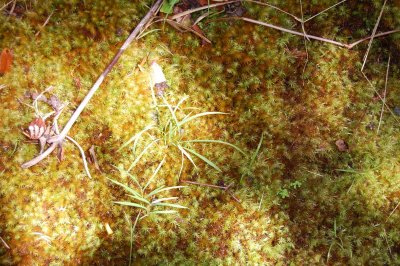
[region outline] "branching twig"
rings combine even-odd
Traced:
[[[62,143],[63,139],[67,136],[67,134],[81,113],[102,83],[107,75],[112,69],[128,46],[132,43],[140,32],[143,26],[153,17],[155,13],[162,4],[163,0],[157,0],[155,3],[143,19],[139,23],[129,36],[112,60],[111,62],[99,77],[88,93],[82,101],[69,120],[59,135],[49,140],[49,143],[52,143],[50,147],[44,152],[38,156],[31,160],[23,164],[22,163],[22,168],[28,168],[38,163],[51,153],[55,149],[58,144]]]
[[[377,134],[379,134],[380,127],[382,120],[384,109],[386,102],[387,87],[389,71],[390,65],[390,61],[391,57],[389,55],[387,66],[386,74],[385,83],[382,106],[381,111],[380,118],[377,130]]]
[[[361,69],[362,72],[364,68],[367,60],[370,49],[372,45],[372,43],[379,25],[379,23],[383,13],[387,0],[385,0],[382,7],[378,18],[374,27],[373,31],[371,35],[370,41],[369,41],[367,50],[364,56],[363,63]]]

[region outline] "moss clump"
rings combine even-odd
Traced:
[[[221,167],[219,172],[196,158],[197,169],[185,161],[181,179],[223,186],[232,185],[228,191],[194,185],[178,193],[181,204],[190,208],[174,216],[145,218],[136,229],[133,258],[137,264],[167,264],[210,265],[253,264],[271,265],[298,264],[372,264],[376,265],[399,264],[399,170],[398,117],[385,110],[378,135],[376,130],[379,123],[382,104],[375,96],[383,91],[387,57],[392,54],[387,100],[390,110],[399,106],[399,64],[394,55],[399,51],[399,33],[374,41],[365,73],[375,86],[370,86],[359,71],[366,44],[349,50],[318,42],[307,42],[308,62],[302,38],[238,21],[203,21],[200,25],[214,45],[201,47],[198,37],[156,24],[161,30],[147,35],[128,49],[69,133],[87,150],[94,145],[102,172],[92,169],[93,179],[88,179],[83,170],[79,152],[69,142],[65,143],[66,159],[60,163],[52,156],[30,169],[22,170],[19,165],[39,152],[20,132],[34,117],[32,110],[19,102],[27,90],[40,92],[50,85],[55,87],[54,93],[62,100],[70,103],[58,122],[63,125],[134,26],[145,13],[150,2],[108,1],[79,1],[16,2],[15,16],[8,16],[5,9],[0,16],[0,48],[8,47],[14,51],[13,70],[0,78],[0,218],[0,236],[10,245],[9,251],[0,243],[0,265],[123,265],[128,263],[130,246],[129,224],[133,222],[139,210],[113,205],[112,201],[126,196],[105,177],[118,179],[120,174],[112,165],[128,167],[149,142],[139,141],[136,152],[130,149],[118,151],[123,143],[154,121],[154,105],[149,87],[148,64],[155,59],[162,66],[169,85],[164,98],[173,105],[188,95],[184,108],[180,115],[209,111],[225,112],[229,115],[202,117],[184,128],[186,136],[192,139],[216,139],[233,143],[245,151],[245,156],[227,146],[194,143],[192,147]],[[308,33],[346,41],[351,34],[355,40],[372,31],[382,1],[358,1],[341,5],[305,24]],[[164,157],[168,155],[154,187],[180,184],[177,177],[181,166],[181,152],[165,142],[151,147],[131,171],[138,176],[147,177]],[[267,8],[245,2],[247,16],[302,31],[290,17]],[[399,28],[400,8],[392,3],[385,11],[379,30]],[[302,3],[307,17],[335,3],[327,0]],[[298,1],[275,2],[280,8],[299,15]],[[349,150],[341,153],[334,144],[339,138],[348,143]],[[51,20],[42,30],[40,26],[54,10]],[[107,223],[114,232],[109,235],[105,228]]]

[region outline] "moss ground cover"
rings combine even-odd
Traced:
[[[87,151],[94,145],[101,172],[90,163],[92,180],[85,174],[79,152],[70,142],[65,142],[65,159],[60,163],[54,155],[28,170],[19,166],[40,151],[21,132],[34,118],[34,110],[20,102],[31,103],[24,95],[28,91],[41,92],[51,85],[55,88],[50,92],[69,104],[58,120],[63,126],[95,80],[109,62],[130,31],[147,12],[150,1],[94,1],[16,1],[14,15],[8,15],[5,8],[0,15],[0,48],[12,48],[14,59],[11,71],[0,77],[0,235],[11,249],[0,242],[0,265],[126,265],[129,261],[131,228],[140,209],[117,205],[112,202],[128,199],[124,190],[109,179],[134,187],[135,182],[116,168],[128,169],[146,147],[158,137],[163,140],[151,145],[130,171],[145,185],[159,164],[165,160],[149,187],[149,191],[162,187],[185,185],[181,190],[166,190],[162,197],[178,197],[177,204],[187,207],[172,215],[151,215],[139,221],[134,233],[132,259],[136,265],[325,265],[395,265],[400,263],[400,208],[399,119],[394,109],[399,106],[399,33],[374,40],[365,70],[374,87],[369,84],[360,71],[367,41],[351,50],[319,42],[307,41],[307,56],[303,38],[236,20],[205,19],[199,25],[213,45],[202,47],[200,39],[189,33],[181,33],[163,23],[152,25],[160,31],[151,32],[129,47],[69,133]],[[364,37],[372,31],[382,5],[381,1],[349,1],[315,18],[306,24],[307,33],[348,42]],[[158,118],[149,84],[149,64],[156,60],[163,70],[168,82],[164,97],[172,107],[180,104],[176,112],[177,120],[203,112],[222,112],[227,114],[203,116],[188,122],[168,141],[161,138],[167,129],[160,126],[174,119],[162,98],[158,98]],[[301,27],[289,16],[262,6],[246,3],[246,16],[301,31]],[[186,156],[182,167],[182,152],[173,143],[204,139],[230,142],[245,153],[224,144],[190,142],[187,147],[213,162],[219,171],[192,153],[196,168]],[[400,6],[393,2],[385,10],[378,30],[400,28]],[[311,16],[336,2],[335,1],[303,1],[305,17]],[[392,57],[385,100],[393,115],[386,108],[377,134],[382,105],[377,95],[384,92],[387,58]],[[299,1],[271,1],[283,9],[300,17]],[[127,140],[150,125],[157,127],[145,132],[136,144],[120,149]],[[209,187],[184,184],[183,180],[220,186],[231,186],[228,191]],[[341,152],[334,143],[343,139],[349,148]],[[45,112],[47,107],[39,102],[39,108]],[[41,27],[51,13],[49,24]]]

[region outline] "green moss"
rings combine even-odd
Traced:
[[[13,70],[0,78],[0,103],[0,235],[12,249],[6,249],[0,241],[0,265],[125,265],[129,260],[130,229],[126,217],[133,222],[138,210],[113,205],[112,201],[125,197],[124,192],[111,184],[106,178],[119,179],[121,174],[112,165],[129,167],[151,138],[148,134],[133,151],[131,147],[118,151],[123,143],[154,121],[154,108],[149,85],[149,63],[155,60],[162,66],[169,85],[165,97],[172,105],[189,96],[182,108],[178,115],[211,111],[226,112],[230,114],[202,117],[185,126],[184,136],[189,139],[216,139],[233,143],[245,151],[245,156],[227,146],[194,143],[192,147],[218,165],[222,171],[217,171],[198,158],[194,158],[198,170],[185,161],[181,179],[217,185],[233,185],[228,191],[194,185],[176,194],[182,205],[190,207],[174,216],[142,219],[136,230],[133,256],[136,264],[217,265],[351,264],[399,264],[399,229],[399,158],[398,118],[385,110],[378,135],[376,131],[383,103],[376,99],[376,91],[383,93],[387,56],[392,55],[386,104],[392,109],[399,105],[399,65],[395,55],[399,53],[399,33],[375,40],[369,56],[366,73],[376,88],[371,87],[359,71],[366,46],[362,44],[350,50],[314,41],[308,42],[308,65],[302,38],[238,21],[204,21],[200,24],[213,46],[201,46],[201,40],[189,33],[181,33],[163,24],[153,26],[162,30],[147,35],[129,47],[69,133],[86,151],[94,144],[102,173],[89,165],[94,179],[87,179],[79,152],[69,141],[65,143],[65,160],[59,164],[53,155],[31,169],[23,170],[19,165],[38,154],[38,146],[28,142],[21,132],[34,117],[34,111],[17,101],[30,102],[23,94],[27,91],[42,91],[50,85],[54,86],[52,93],[69,104],[58,122],[64,124],[135,25],[147,11],[151,1],[92,1],[47,1],[42,3],[17,1],[18,16],[0,15],[0,48],[9,47],[14,51]],[[307,23],[306,28],[308,33],[346,42],[356,40],[371,32],[383,1],[352,1],[339,6]],[[151,189],[163,185],[177,185],[181,162],[180,151],[164,142],[153,146],[132,170],[143,182],[166,154],[166,161]],[[247,16],[301,31],[301,27],[289,17],[271,9],[246,2]],[[399,6],[391,4],[382,17],[380,30],[399,28]],[[303,3],[306,18],[337,2],[325,0]],[[299,16],[299,1],[271,1],[281,8]],[[340,152],[335,145],[337,139],[343,139],[349,146],[348,152]],[[160,121],[168,118],[167,109],[160,107]],[[263,140],[253,163],[251,157],[257,149],[262,134]],[[41,30],[41,25],[54,10],[49,23]],[[106,223],[114,231],[107,234]],[[158,130],[151,135],[159,137]]]

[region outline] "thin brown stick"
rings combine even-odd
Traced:
[[[309,60],[309,55],[307,45],[307,39],[309,42],[309,39],[305,37],[304,38],[304,43],[306,54],[306,60],[303,69],[302,73],[303,77],[303,86],[305,85],[304,76],[305,71]],[[305,25],[304,18],[303,9],[302,0],[300,0],[301,19],[301,24],[303,33],[306,37],[307,34],[306,33],[304,23]]]
[[[22,168],[28,168],[38,163],[51,153],[55,149],[58,144],[62,143],[62,142],[73,125],[76,121],[87,104],[93,96],[104,80],[105,78],[112,69],[128,46],[132,43],[140,32],[143,26],[153,17],[155,13],[162,4],[163,0],[157,0],[155,3],[146,15],[132,32],[114,57],[111,62],[99,77],[80,104],[64,127],[61,133],[48,141],[48,142],[52,144],[47,150],[38,156],[31,160],[23,164],[22,163]]]
[[[48,23],[50,20],[50,19],[54,13],[54,9],[49,16],[48,16],[46,20],[35,35],[35,37],[37,37]]]
[[[354,48],[357,45],[372,38],[372,36],[369,36],[354,42],[350,44],[343,43],[329,39],[317,36],[306,34],[306,36],[305,35],[304,33],[288,29],[268,23],[263,22],[256,20],[244,17],[231,17],[227,18],[221,18],[225,20],[228,19],[236,19],[246,21],[255,24],[268,27],[274,29],[284,32],[299,36],[306,37],[315,40],[332,44],[342,47],[350,49]],[[379,33],[374,36],[374,38],[381,37],[400,32],[400,29],[396,29],[390,31]]]
[[[334,44],[338,46],[348,48],[348,45],[337,41],[316,36],[307,34],[300,32],[288,29],[278,26],[268,23],[263,22],[245,17],[231,17],[228,19],[237,19],[241,20],[255,24],[268,27],[274,29],[284,32],[289,33],[300,36],[328,43]]]
[[[13,0],[9,1],[10,2],[4,4],[0,9],[0,11],[7,7],[8,5],[15,1],[16,0]]]
[[[387,0],[385,0],[382,7],[378,18],[374,27],[373,31],[371,35],[370,41],[369,41],[367,50],[364,56],[363,63],[361,69],[362,72],[364,68],[369,54],[369,52],[377,30],[383,13]]]
[[[398,203],[395,207],[391,212],[387,219],[386,218],[386,222],[393,214],[399,206],[400,204],[400,202],[398,202]]]
[[[381,37],[396,33],[400,32],[400,29],[396,29],[394,30],[388,31],[376,34],[374,37],[374,38]],[[355,46],[363,42],[372,38],[372,36],[368,36],[368,37],[363,38],[348,45],[348,48],[351,49]]]
[[[260,5],[267,6],[271,8],[279,11],[285,14],[290,16],[294,19],[299,22],[300,22],[304,21],[300,18],[280,8],[271,4],[258,1],[252,0],[243,0],[246,2],[254,3]]]
[[[9,13],[11,15],[12,15],[16,6],[17,0],[15,0],[13,3],[12,7]]]
[[[229,1],[221,3],[214,4],[208,5],[202,7],[191,9],[188,10],[174,15],[169,18],[169,19],[174,20],[181,17],[203,10],[220,6],[226,5],[232,3],[239,2],[242,0],[235,0],[233,1]]]
[[[302,21],[305,23],[324,13],[333,8],[347,1],[348,0],[343,0],[327,8],[316,14],[305,20]]]
[[[377,130],[377,134],[379,134],[379,132],[381,124],[384,111],[384,109],[386,102],[387,87],[389,72],[390,65],[390,61],[391,57],[389,56],[387,64],[387,67],[385,80],[385,84],[383,98],[382,106],[381,111],[380,118]]]
[[[5,242],[5,241],[0,235],[0,239],[1,241],[7,249],[10,249],[9,245]]]

